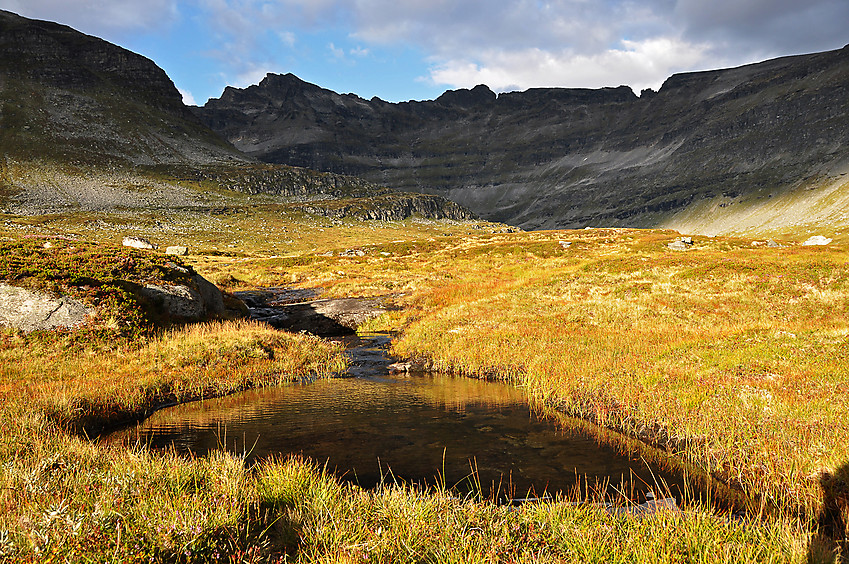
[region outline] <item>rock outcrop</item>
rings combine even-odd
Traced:
[[[304,331],[324,337],[348,335],[355,333],[358,327],[367,321],[397,308],[389,299],[382,297],[362,297],[300,301],[280,300],[280,296],[288,292],[285,287],[263,291],[244,291],[236,294],[248,307],[251,318],[267,323],[276,328],[295,332]]]
[[[24,331],[47,330],[60,328],[71,329],[84,325],[94,313],[93,309],[72,298],[66,296],[54,297],[44,293],[14,286],[0,282],[0,326],[11,327]]]
[[[248,316],[247,308],[239,299],[227,294],[177,259],[154,252],[59,237],[50,239],[32,238],[0,242],[0,326],[12,327],[22,331],[87,328],[113,330],[124,334],[138,330],[144,331],[176,324],[218,319],[230,319]]]
[[[199,275],[192,275],[191,284],[147,284],[143,286],[127,284],[139,297],[142,305],[152,319],[169,324],[196,322],[213,319],[244,317],[248,313],[243,305],[233,303],[233,298],[225,306],[225,296],[216,286]],[[54,297],[46,293],[14,286],[0,282],[0,327],[10,327],[27,332],[36,330],[69,329],[79,328],[97,316],[97,307],[88,306],[69,296]]]
[[[405,190],[443,195],[483,217],[529,228],[583,227],[589,225],[652,226],[695,203],[717,199],[723,206],[746,198],[764,200],[840,177],[849,161],[849,46],[841,50],[782,58],[732,69],[679,74],[670,77],[658,92],[645,91],[638,97],[629,88],[577,89],[542,88],[496,95],[485,86],[447,92],[433,101],[395,103],[337,94],[289,75],[270,74],[257,85],[242,89],[230,88],[195,112],[202,121],[246,153],[267,162],[289,164],[356,176]]]
[[[337,219],[350,218],[361,220],[399,221],[414,216],[432,219],[467,220],[474,219],[474,214],[456,203],[441,197],[432,195],[391,192],[385,192],[371,197],[354,200],[320,201],[301,206],[303,210],[309,213]]]

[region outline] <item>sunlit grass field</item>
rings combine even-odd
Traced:
[[[556,410],[647,441],[751,496],[750,517],[738,521],[702,509],[639,520],[567,503],[500,507],[481,499],[456,500],[447,492],[423,493],[394,484],[373,493],[338,483],[310,461],[280,459],[247,469],[240,457],[223,453],[200,459],[99,446],[73,432],[138,418],[160,404],[214,396],[309,375],[328,376],[344,368],[340,348],[313,337],[285,334],[248,322],[222,322],[172,329],[119,344],[27,337],[5,330],[0,351],[0,383],[3,395],[0,490],[0,554],[14,561],[49,562],[645,562],[835,562],[828,543],[817,541],[817,517],[823,506],[823,482],[844,497],[849,455],[849,255],[842,240],[828,247],[803,247],[788,237],[778,249],[757,240],[696,237],[689,251],[674,251],[665,246],[679,235],[671,231],[605,230],[512,233],[499,224],[418,220],[354,223],[313,217],[276,206],[259,206],[223,217],[174,216],[134,220],[113,216],[6,218],[4,237],[60,235],[113,244],[126,235],[139,233],[159,245],[188,245],[191,254],[184,261],[227,290],[284,285],[322,289],[324,296],[387,295],[404,307],[372,322],[368,328],[398,331],[393,352],[436,368],[473,376],[511,380],[543,409]]]

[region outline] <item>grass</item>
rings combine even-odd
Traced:
[[[820,475],[835,472],[849,460],[849,377],[846,353],[849,349],[849,255],[843,250],[796,247],[766,252],[719,240],[700,240],[695,249],[680,255],[662,245],[671,236],[662,232],[579,233],[527,234],[526,238],[569,238],[574,244],[559,254],[492,261],[500,245],[492,244],[490,258],[469,264],[451,284],[421,291],[410,300],[396,352],[407,357],[426,357],[434,367],[473,375],[512,379],[548,405],[659,444],[773,507],[806,509],[815,514],[821,501]]]
[[[459,374],[514,380],[540,405],[636,436],[750,494],[754,519],[737,522],[703,509],[639,520],[564,502],[507,508],[474,498],[459,501],[440,489],[424,492],[393,483],[373,492],[341,484],[309,461],[279,458],[248,468],[239,456],[222,453],[199,459],[93,444],[74,432],[138,418],[163,403],[208,397],[311,374],[330,375],[344,366],[338,349],[318,339],[276,332],[249,322],[220,322],[147,333],[122,342],[2,334],[0,381],[3,393],[0,484],[0,554],[18,561],[323,562],[619,562],[780,562],[835,561],[827,542],[818,542],[816,517],[825,503],[820,479],[830,472],[831,502],[840,510],[847,459],[849,256],[842,247],[768,249],[743,239],[699,238],[691,251],[674,253],[664,246],[677,235],[669,231],[587,230],[572,232],[505,233],[497,224],[422,221],[353,223],[282,212],[280,207],[258,206],[219,220],[186,212],[168,219],[175,232],[139,221],[132,227],[160,244],[189,244],[188,266],[230,288],[288,284],[321,288],[325,295],[391,295],[405,308],[372,322],[371,328],[400,330],[395,352]],[[11,241],[25,233],[75,235],[108,242],[127,234],[127,224],[100,215],[9,218],[4,227]],[[164,238],[179,230],[179,241]]]

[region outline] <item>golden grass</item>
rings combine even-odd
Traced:
[[[485,259],[463,263],[453,283],[422,290],[411,299],[404,331],[394,350],[403,356],[428,358],[434,367],[480,376],[511,378],[545,403],[605,425],[660,442],[717,476],[774,506],[818,509],[820,501],[819,477],[849,462],[849,310],[849,253],[835,248],[752,249],[727,241],[699,240],[695,249],[681,254],[664,248],[671,233],[622,231],[531,234],[519,236],[537,242],[548,236],[551,248],[533,256],[493,263],[500,245],[491,242]],[[559,239],[574,241],[568,249],[557,250]]]
[[[745,524],[717,521],[702,513],[656,521],[636,522],[566,505],[529,507],[512,514],[493,506],[450,503],[442,498],[395,490],[378,494],[347,490],[315,469],[292,462],[271,462],[256,476],[230,475],[228,457],[192,461],[144,453],[105,451],[63,433],[55,426],[105,423],[144,412],[157,402],[217,395],[310,372],[328,373],[339,368],[338,351],[315,339],[282,335],[249,323],[215,324],[177,331],[130,347],[66,349],[45,344],[22,347],[13,334],[5,334],[0,349],[0,384],[4,397],[2,506],[10,511],[0,527],[0,539],[35,561],[42,555],[121,554],[124,560],[217,561],[213,553],[255,562],[280,560],[286,551],[301,561],[533,562],[538,561],[805,561],[811,522],[787,517],[801,508],[812,518],[823,502],[819,479],[824,471],[841,471],[849,459],[847,360],[849,353],[849,256],[841,247],[768,249],[743,240],[698,238],[693,249],[681,254],[664,246],[677,235],[669,231],[593,230],[574,232],[496,233],[498,226],[411,223],[331,226],[309,218],[290,224],[264,216],[277,229],[302,229],[300,242],[283,255],[279,240],[264,240],[263,230],[209,233],[210,246],[204,248],[202,225],[188,240],[207,252],[189,258],[200,273],[236,286],[291,284],[322,288],[326,296],[392,294],[405,308],[371,324],[403,331],[394,348],[400,355],[427,358],[435,367],[476,376],[511,378],[548,406],[654,442],[778,510],[773,521]],[[243,489],[228,511],[220,514],[209,505],[230,487],[215,477],[220,471]],[[132,484],[133,491],[168,486],[163,499],[125,494],[114,483]],[[56,218],[36,226],[38,232],[60,233],[69,220]],[[88,553],[73,527],[97,538]],[[141,548],[137,555],[123,542],[130,538]],[[354,247],[363,255],[339,256]],[[832,561],[826,551],[812,561]]]
[[[18,346],[14,332],[3,333],[0,350],[0,381],[7,404],[21,404],[44,413],[61,424],[77,428],[96,427],[140,417],[163,402],[182,401],[218,396],[255,386],[268,385],[311,376],[327,376],[344,370],[345,362],[339,346],[307,335],[290,335],[252,321],[230,321],[200,324],[172,330],[148,341],[114,348],[73,346],[69,349],[63,342],[40,343],[38,348]]]

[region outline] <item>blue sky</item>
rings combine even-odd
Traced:
[[[110,41],[151,58],[168,73],[188,103],[202,104],[210,97],[218,97],[227,85],[243,87],[259,82],[268,72],[292,73],[309,82],[338,92],[393,101],[432,99],[447,90],[486,84],[496,91],[522,90],[533,87],[595,87],[629,85],[638,93],[644,87],[658,88],[664,79],[675,72],[724,68],[784,55],[806,53],[839,48],[849,43],[849,1],[845,0],[219,0],[0,0],[0,7],[28,17],[59,22]]]

